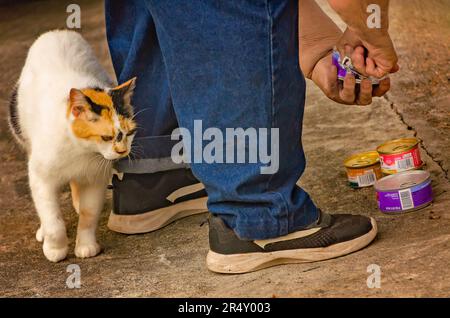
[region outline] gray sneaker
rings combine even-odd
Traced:
[[[360,250],[370,244],[377,235],[377,227],[376,222],[373,218],[357,215],[341,214],[331,215],[321,212],[318,221],[307,229],[291,233],[285,236],[270,239],[249,241],[239,239],[233,230],[228,227],[218,216],[211,216],[209,234],[210,250],[207,256],[207,266],[212,272],[227,273],[244,273],[282,264],[316,262],[338,257]]]

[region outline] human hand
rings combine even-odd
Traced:
[[[398,59],[392,42],[388,33],[386,32],[378,31],[378,33],[374,33],[363,35],[349,28],[347,28],[340,39],[337,44],[337,49],[341,56],[347,56],[351,57],[352,63],[355,69],[360,73],[366,76],[371,76],[379,78],[398,71],[399,67],[397,63]],[[367,51],[367,57],[365,52],[364,47]]]
[[[330,53],[317,62],[312,72],[311,80],[323,91],[326,96],[337,103],[351,105],[369,105],[372,101],[372,96],[381,97],[390,89],[390,79],[386,78],[380,81],[378,85],[372,86],[371,80],[367,79],[363,79],[359,85],[356,84],[355,78],[352,74],[348,73],[343,81],[338,80],[337,73],[337,69],[332,62],[332,54]],[[364,50],[362,47],[357,48],[353,51],[359,51]]]

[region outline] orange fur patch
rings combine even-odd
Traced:
[[[97,91],[93,89],[82,89],[81,91],[84,95],[88,97],[94,102],[99,105],[106,106],[111,109],[113,108],[113,102],[111,96],[109,95],[105,92],[101,91]]]
[[[130,85],[132,82],[136,80],[136,76],[135,78],[133,78],[129,80],[128,81],[123,83],[120,85],[113,88],[112,90],[118,90]]]
[[[77,212],[78,214],[79,210],[79,206],[80,198],[79,192],[80,192],[78,183],[76,181],[72,180],[70,181],[70,185],[72,200],[73,206]]]
[[[136,125],[135,121],[129,118],[124,117],[121,115],[118,116],[120,125],[123,130],[128,132],[136,128],[137,125]]]
[[[87,113],[75,118],[72,124],[72,131],[78,138],[87,139],[97,142],[104,142],[101,136],[106,136],[115,137],[118,133],[115,128],[113,118],[117,115],[121,129],[125,132],[125,135],[120,142],[114,142],[114,149],[119,152],[126,150],[127,146],[126,142],[127,138],[126,133],[136,128],[136,123],[131,119],[118,114],[115,110],[111,96],[105,92],[89,89],[82,89],[81,92],[95,103],[105,107],[101,112],[100,116],[95,115],[95,120],[88,120],[94,118],[93,114],[88,111]],[[90,106],[86,103],[85,108],[89,110]],[[70,114],[70,104],[68,115]]]
[[[114,136],[115,134],[113,123],[111,118],[103,118],[103,115],[100,119],[94,122],[83,119],[75,119],[72,124],[72,131],[78,138],[89,139],[97,141],[101,141],[101,136]]]

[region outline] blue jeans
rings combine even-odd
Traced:
[[[318,211],[308,194],[295,184],[305,169],[305,159],[301,139],[305,94],[305,81],[299,67],[298,54],[298,0],[241,0],[237,1],[225,0],[132,0],[122,1],[106,0],[107,37],[114,66],[119,83],[137,75],[137,84],[133,100],[137,121],[142,128],[135,139],[136,147],[141,150],[141,159],[132,166],[122,165],[121,170],[126,173],[142,173],[174,168],[163,159],[169,157],[174,142],[170,137],[172,130],[178,126],[186,128],[193,134],[194,120],[202,120],[203,129],[214,126],[225,133],[225,128],[279,128],[279,170],[274,174],[261,174],[262,163],[191,163],[192,172],[205,185],[208,195],[208,208],[212,213],[220,216],[241,239],[262,239],[280,236],[306,227],[318,219]]]

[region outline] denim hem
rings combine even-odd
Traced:
[[[134,138],[132,148],[132,152],[136,154],[136,159],[159,158],[165,158],[171,156],[172,149],[174,145],[181,141],[177,140],[171,140],[171,135],[163,135],[161,136],[154,136],[142,137]]]
[[[125,158],[115,163],[114,167],[118,172],[142,174],[147,173],[153,173],[163,171],[173,170],[191,167],[186,163],[175,163],[171,156],[173,146],[180,141],[176,140],[171,140],[171,135],[164,135],[162,136],[152,136],[135,138],[133,142],[131,160]]]
[[[178,164],[174,163],[171,157],[167,158],[151,158],[147,159],[123,160],[120,161],[115,164],[114,167],[118,172],[123,173],[142,174],[173,170],[180,169],[188,169],[191,167],[185,163]]]
[[[289,228],[285,228],[284,226],[280,226],[280,222],[277,224],[270,218],[263,219],[259,218],[241,218],[238,224],[229,224],[227,221],[227,214],[215,213],[214,214],[222,217],[229,227],[233,228],[234,231],[240,240],[254,240],[271,239],[287,235],[294,232],[306,229],[312,224],[316,222],[318,218],[318,209],[311,201],[308,207],[304,207],[300,210],[289,214],[286,223],[289,223]]]

